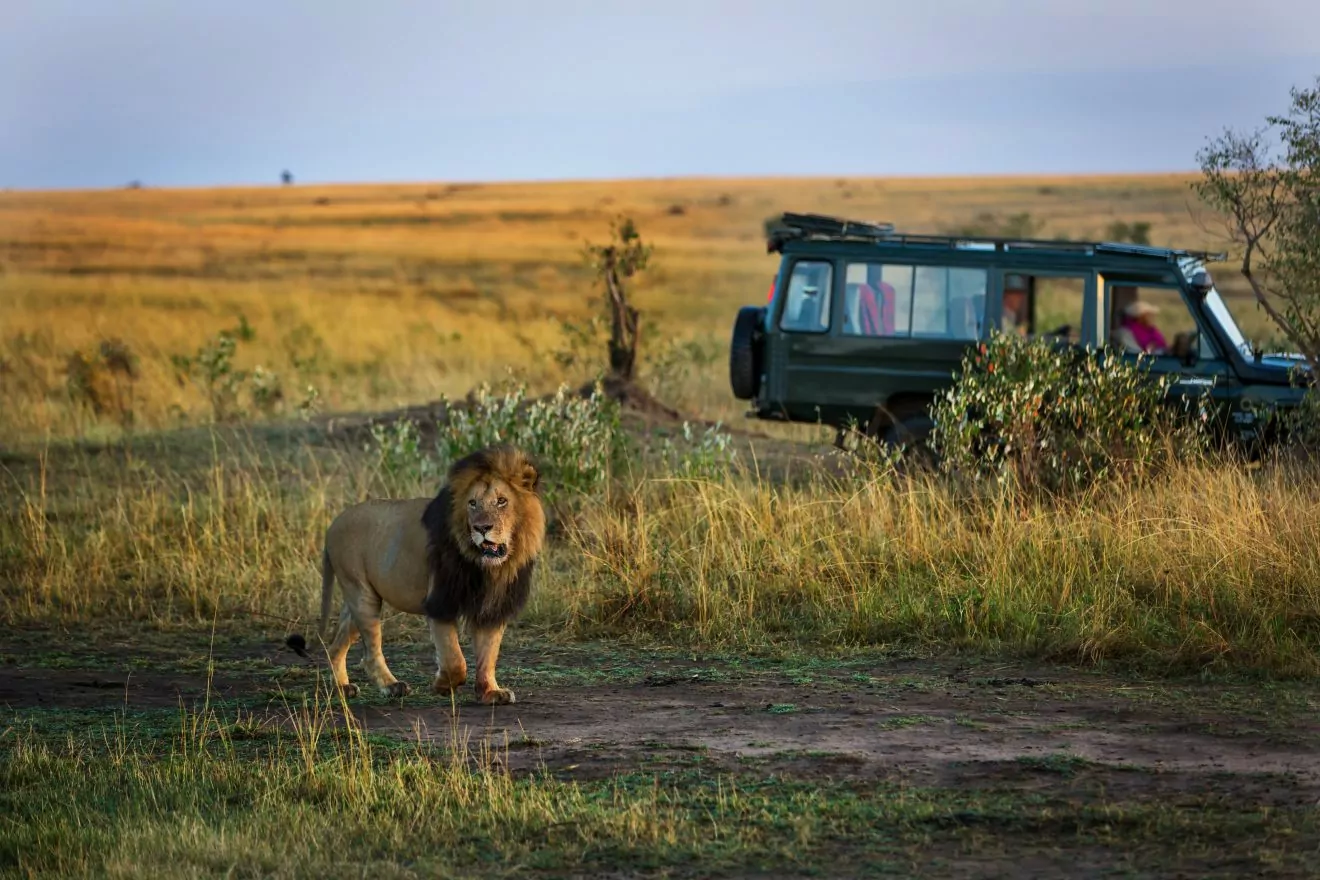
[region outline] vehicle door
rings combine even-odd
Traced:
[[[1218,348],[1212,333],[1201,323],[1174,275],[1159,273],[1126,273],[1108,272],[1102,276],[1105,298],[1106,340],[1128,362],[1134,364],[1144,343],[1152,373],[1177,377],[1171,393],[1180,396],[1208,395],[1221,401],[1233,393],[1231,372],[1227,358]],[[1146,312],[1145,327],[1136,327],[1142,312]]]
[[[832,363],[830,357],[830,336],[835,300],[835,264],[826,257],[796,257],[781,275],[787,279],[771,310],[771,319],[775,324],[771,339],[769,374],[771,400],[796,412],[819,401],[822,388],[827,388]]]

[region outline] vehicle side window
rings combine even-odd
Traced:
[[[919,337],[969,340],[979,338],[984,317],[987,271],[983,269],[885,264],[867,262],[849,264],[846,277],[843,334],[848,335],[899,338]]]
[[[823,332],[829,330],[832,283],[832,264],[821,261],[798,261],[794,266],[788,281],[788,288],[780,321],[781,329],[794,332]]]
[[[911,267],[867,262],[848,263],[845,278],[845,302],[842,331],[844,335],[879,337],[906,336],[908,332],[908,318],[911,281]]]
[[[1037,333],[1057,334],[1074,343],[1080,342],[1085,302],[1087,276],[1037,276],[1036,281],[1037,296],[1036,329]]]
[[[979,339],[984,318],[986,286],[988,274],[986,269],[923,266],[917,268],[913,294],[913,336],[966,340]]]
[[[1109,284],[1108,341],[1117,349],[1131,353],[1139,351],[1157,355],[1165,354],[1182,356],[1195,344],[1201,358],[1218,360],[1220,356],[1209,338],[1198,338],[1196,322],[1180,290],[1172,284],[1142,284],[1115,280]]]

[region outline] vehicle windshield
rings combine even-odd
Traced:
[[[1228,309],[1217,289],[1212,289],[1205,299],[1205,305],[1210,315],[1224,331],[1229,340],[1245,356],[1251,357],[1252,351],[1251,345],[1247,340]]]
[[[1213,320],[1221,327],[1229,341],[1235,347],[1246,357],[1252,357],[1252,348],[1224,301],[1217,288],[1213,287],[1204,299],[1205,308]],[[1182,267],[1185,277],[1189,278],[1203,265],[1199,260],[1185,260]]]

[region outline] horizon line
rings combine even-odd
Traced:
[[[919,181],[942,182],[969,181],[1033,181],[1078,182],[1093,180],[1196,177],[1201,174],[1199,169],[1178,170],[1055,172],[1002,172],[937,174],[925,173],[856,174],[844,173],[717,174],[709,173],[591,177],[463,178],[357,179],[301,182],[296,179],[291,184],[275,181],[215,184],[153,185],[143,180],[137,188],[129,184],[95,187],[54,187],[32,188],[6,186],[0,189],[0,194],[74,194],[140,191],[167,192],[192,192],[257,189],[386,187],[449,186],[512,187],[538,185],[567,186],[579,185],[708,182],[754,183],[759,182],[824,181]]]

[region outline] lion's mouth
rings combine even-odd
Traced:
[[[488,541],[483,541],[478,545],[478,549],[482,557],[488,559],[502,559],[508,554],[508,548],[507,544],[499,543]]]

